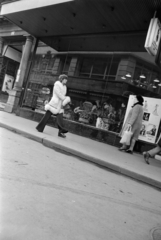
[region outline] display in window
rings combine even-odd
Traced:
[[[49,102],[50,96],[50,89],[46,87],[42,87],[39,91],[39,95],[37,99],[36,107],[36,111],[40,111],[44,112],[45,111],[44,109],[45,105]]]
[[[116,110],[113,106],[105,101],[103,103],[99,100],[97,100],[93,102],[86,101],[82,102],[80,102],[79,106],[74,106],[73,104],[73,110],[71,106],[64,111],[64,117],[68,119],[74,120],[81,123],[90,125],[97,128],[104,130],[108,130],[116,132],[119,132],[123,123],[124,116],[125,112],[125,105],[121,104],[120,108]]]
[[[158,111],[157,110],[159,105],[157,104],[156,103],[155,108],[153,112],[153,115],[158,116]]]
[[[148,113],[148,105],[146,100],[145,99],[144,108],[143,106],[144,111],[147,111]]]
[[[148,112],[145,111],[145,107],[142,121],[142,126],[140,132],[139,139],[142,140],[153,143],[157,142],[156,141],[157,134],[161,118],[161,100],[159,99],[144,97],[143,97],[148,106]],[[130,95],[126,112],[125,119],[133,103],[134,95]],[[160,109],[159,107],[160,105]]]
[[[14,77],[9,75],[5,74],[4,82],[3,83],[2,90],[3,92],[7,92],[11,90],[13,87]]]

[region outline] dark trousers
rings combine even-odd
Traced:
[[[59,132],[67,131],[64,129],[63,117],[63,113],[61,113],[57,115],[57,123],[59,130]]]
[[[48,121],[52,114],[50,111],[46,111],[45,115],[43,117],[39,123],[36,128],[39,132],[43,132],[44,129]]]
[[[52,114],[50,111],[46,111],[45,115],[43,117],[39,123],[36,128],[39,132],[43,132],[44,129],[48,121]],[[67,130],[64,129],[63,118],[63,113],[59,113],[61,114],[57,114],[57,118],[56,121],[57,119],[57,124],[60,132],[65,131]]]

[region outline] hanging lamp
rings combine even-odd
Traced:
[[[142,75],[141,73],[140,78],[146,78],[146,77],[143,73]]]
[[[155,82],[161,82],[157,79],[152,80]]]
[[[131,75],[132,74],[128,73],[127,72],[126,77],[131,77]]]

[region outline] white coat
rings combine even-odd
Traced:
[[[46,111],[48,110],[53,114],[63,113],[62,105],[63,106],[64,106],[68,103],[70,102],[70,97],[66,96],[67,89],[65,84],[64,86],[60,81],[56,81],[54,85],[53,91],[53,95],[50,101],[50,102],[45,105],[45,109]]]

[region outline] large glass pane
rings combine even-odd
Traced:
[[[114,55],[116,54],[111,54],[110,58],[108,58],[108,63],[106,73],[106,79],[110,80],[108,81],[115,80],[116,78],[117,72],[120,60],[120,57],[116,56]]]
[[[150,91],[157,94],[160,90],[158,83],[154,81],[156,78],[160,79],[158,73],[157,67],[152,63],[146,60],[146,58],[142,59],[133,53],[108,53],[98,54],[85,52],[87,53],[59,53],[42,44],[38,48],[32,64],[28,82],[25,92],[25,97],[23,102],[23,106],[32,108],[32,110],[44,112],[44,106],[51,98],[54,84],[60,74],[64,73],[68,75],[68,94],[72,100],[72,105],[66,108],[64,114],[64,118],[91,126],[96,127],[101,130],[120,132],[124,119],[128,97],[132,93],[137,94],[138,92],[144,96]],[[127,74],[130,69],[133,77],[124,80],[120,77]]]
[[[107,59],[101,58],[103,59],[99,58],[95,58],[93,65],[91,77],[94,78],[99,78],[103,79],[104,77],[104,76],[106,69],[107,63]]]
[[[64,59],[64,63],[62,73],[68,74],[69,67],[71,62],[72,57],[70,56],[66,56]]]
[[[93,58],[84,58],[81,63],[80,66],[80,71],[79,76],[86,77],[90,77],[93,65]]]

